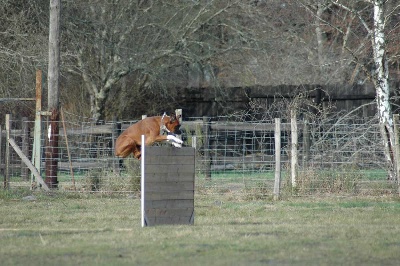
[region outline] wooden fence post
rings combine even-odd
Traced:
[[[45,181],[47,185],[51,188],[58,188],[58,176],[59,146],[58,148],[59,142],[59,118],[60,116],[58,108],[53,108],[49,120],[49,127],[47,128],[46,149],[45,154],[46,176]]]
[[[35,95],[36,101],[35,116],[34,135],[34,139],[32,155],[32,160],[35,167],[41,175],[41,149],[42,143],[41,145],[42,125],[42,113],[41,115],[42,109],[42,71],[37,69],[36,74],[36,97]],[[35,182],[35,178],[33,174],[31,176],[31,188]]]
[[[29,130],[28,119],[27,117],[23,117],[21,122],[21,126],[22,130],[21,135],[22,139],[21,140],[22,151],[28,159],[29,157]],[[25,163],[21,160],[21,177],[23,181],[29,181],[29,170]]]
[[[48,110],[51,114],[49,118],[50,122],[48,129],[48,138],[46,152],[45,151],[46,159],[46,184],[51,188],[58,188],[58,164],[59,126],[60,109],[59,102],[59,86],[60,64],[60,30],[61,0],[50,0],[49,41],[48,76]]]
[[[203,133],[204,135],[203,139],[204,157],[204,164],[205,170],[204,168],[205,178],[207,180],[211,180],[211,164],[210,149],[209,151],[210,145],[209,146],[210,139],[209,141],[210,135],[209,137],[210,132],[209,119],[207,116],[203,116]]]
[[[69,147],[69,145],[67,131],[65,123],[63,108],[61,107],[60,109],[61,113],[61,117],[63,129],[66,146],[67,152],[68,160],[70,171],[72,182],[73,189],[76,190],[75,179],[73,169],[70,152]]]
[[[183,116],[182,113],[182,109],[175,109],[175,113],[176,117],[178,117],[179,124],[182,125]],[[182,136],[181,134],[177,134],[177,136],[176,137],[182,140]]]
[[[6,138],[5,157],[5,165],[4,184],[4,188],[7,189],[9,188],[10,174],[10,146],[9,142],[10,136],[11,126],[10,122],[11,120],[11,116],[10,114],[6,114],[5,124],[6,132]]]
[[[275,173],[274,194],[274,200],[278,200],[280,196],[281,178],[281,122],[280,118],[275,118],[275,129],[274,133],[275,145]]]
[[[304,119],[303,132],[303,168],[307,167],[307,164],[309,160],[310,156],[310,126],[308,118],[307,117]]]
[[[178,118],[179,116],[179,122],[182,123],[182,115],[183,117],[182,113],[182,109],[175,109],[175,114]]]
[[[121,123],[118,122],[116,117],[114,115],[112,122],[112,129],[111,133],[112,137],[112,153],[114,153],[115,149],[115,144],[116,140],[121,133]],[[120,168],[122,165],[122,160],[119,158],[115,158],[115,155],[114,158],[112,165],[113,165],[113,171],[117,174],[119,175],[120,173]]]
[[[196,150],[197,148],[197,137],[196,136],[192,136],[192,140],[191,147],[195,148]]]
[[[298,144],[297,120],[296,110],[292,108],[291,113],[291,176],[292,188],[296,187],[297,170],[298,158],[297,150]]]

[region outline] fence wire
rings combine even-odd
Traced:
[[[298,164],[296,182],[296,187],[292,187],[290,172],[291,139],[290,122],[283,120],[281,136],[281,156],[282,194],[308,195],[321,194],[369,195],[396,194],[397,185],[394,181],[388,180],[382,142],[377,119],[373,117],[368,119],[352,120],[337,118],[316,121],[298,120]],[[233,117],[220,117],[216,118],[190,118],[182,123],[184,145],[196,147],[196,188],[199,193],[243,193],[249,197],[256,198],[272,196],[276,165],[275,156],[274,120],[243,121]],[[94,125],[82,118],[67,116],[66,121],[60,121],[59,142],[58,186],[60,190],[88,192],[137,192],[140,188],[140,162],[133,158],[120,159],[114,156],[114,142],[120,132],[136,121],[107,122],[102,125]],[[4,185],[30,187],[36,188],[36,183],[31,184],[31,175],[19,157],[11,148],[8,162],[8,176],[6,181],[6,145],[5,134],[3,129],[0,154],[1,174]],[[13,128],[10,137],[14,139],[28,157],[32,159],[33,129],[34,121],[26,121],[30,132],[23,132],[20,121],[12,121]],[[42,124],[43,133],[41,139],[42,147],[41,176],[45,175],[45,154],[47,142],[46,137],[47,121]],[[63,126],[65,124],[66,135]]]

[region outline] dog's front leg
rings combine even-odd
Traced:
[[[174,147],[181,148],[182,146],[183,145],[175,142],[171,142],[171,143]]]
[[[167,135],[167,140],[169,143],[170,141],[173,146],[174,144],[174,146],[179,148],[182,147],[183,141],[180,139],[172,135]]]
[[[165,142],[163,141],[169,142],[176,147],[182,147],[182,145],[183,141],[176,137],[172,135],[159,135],[155,137],[155,138],[148,141],[146,139],[146,145],[150,145],[155,142]]]

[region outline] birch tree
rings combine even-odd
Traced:
[[[392,114],[389,68],[391,62],[398,62],[398,52],[396,39],[394,37],[398,31],[400,18],[396,17],[400,6],[395,0],[352,0],[348,1],[340,0],[298,0],[302,6],[315,16],[316,20],[316,34],[319,66],[321,71],[325,71],[323,67],[327,62],[324,57],[326,42],[323,41],[323,32],[322,28],[330,28],[331,33],[341,36],[335,40],[340,40],[341,44],[336,44],[336,47],[342,47],[342,55],[336,59],[342,60],[341,67],[345,66],[349,63],[354,65],[354,69],[349,78],[349,82],[354,83],[357,79],[357,75],[360,75],[358,70],[362,69],[363,74],[370,80],[374,86],[376,91],[376,98],[377,114],[384,146],[384,152],[388,167],[388,172],[391,179],[395,179],[394,136],[394,132]],[[392,53],[387,53],[389,49]]]
[[[384,3],[387,1],[379,0],[375,0],[373,1],[369,1],[373,6],[374,14],[373,25],[372,29],[368,28],[368,32],[374,37],[371,38],[373,53],[373,57],[375,69],[375,72],[372,76],[372,80],[374,84],[376,91],[377,108],[381,132],[384,143],[386,158],[390,167],[389,172],[392,179],[395,177],[394,167],[395,163],[393,154],[395,150],[394,134],[392,114],[390,99],[389,73],[387,57],[386,56],[386,44],[385,29],[386,19],[384,13]]]
[[[389,57],[387,51],[387,46],[390,41],[387,37],[388,26],[392,15],[399,9],[400,5],[396,3],[392,5],[391,1],[385,0],[374,0],[352,1],[354,5],[350,6],[348,1],[343,1],[335,0],[330,2],[334,5],[350,12],[357,18],[364,29],[369,40],[372,53],[372,69],[369,69],[368,66],[362,63],[359,53],[352,48],[346,45],[345,47],[349,53],[353,56],[353,59],[356,63],[361,65],[364,71],[374,85],[376,92],[377,116],[378,114],[380,128],[385,150],[385,154],[390,178],[395,180],[395,163],[394,152],[395,148],[393,123],[390,97],[391,95],[389,79]],[[372,19],[364,14],[362,10],[372,10]],[[362,2],[367,5],[361,5],[357,2]],[[344,32],[337,27],[338,31]]]

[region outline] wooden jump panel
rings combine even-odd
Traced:
[[[174,148],[176,147],[163,147],[151,146],[145,148],[144,157],[142,151],[142,179],[142,184],[144,191],[142,187],[142,212],[145,211],[142,215],[142,226],[150,226],[166,224],[194,224],[194,202],[195,158],[195,149],[190,147]]]

